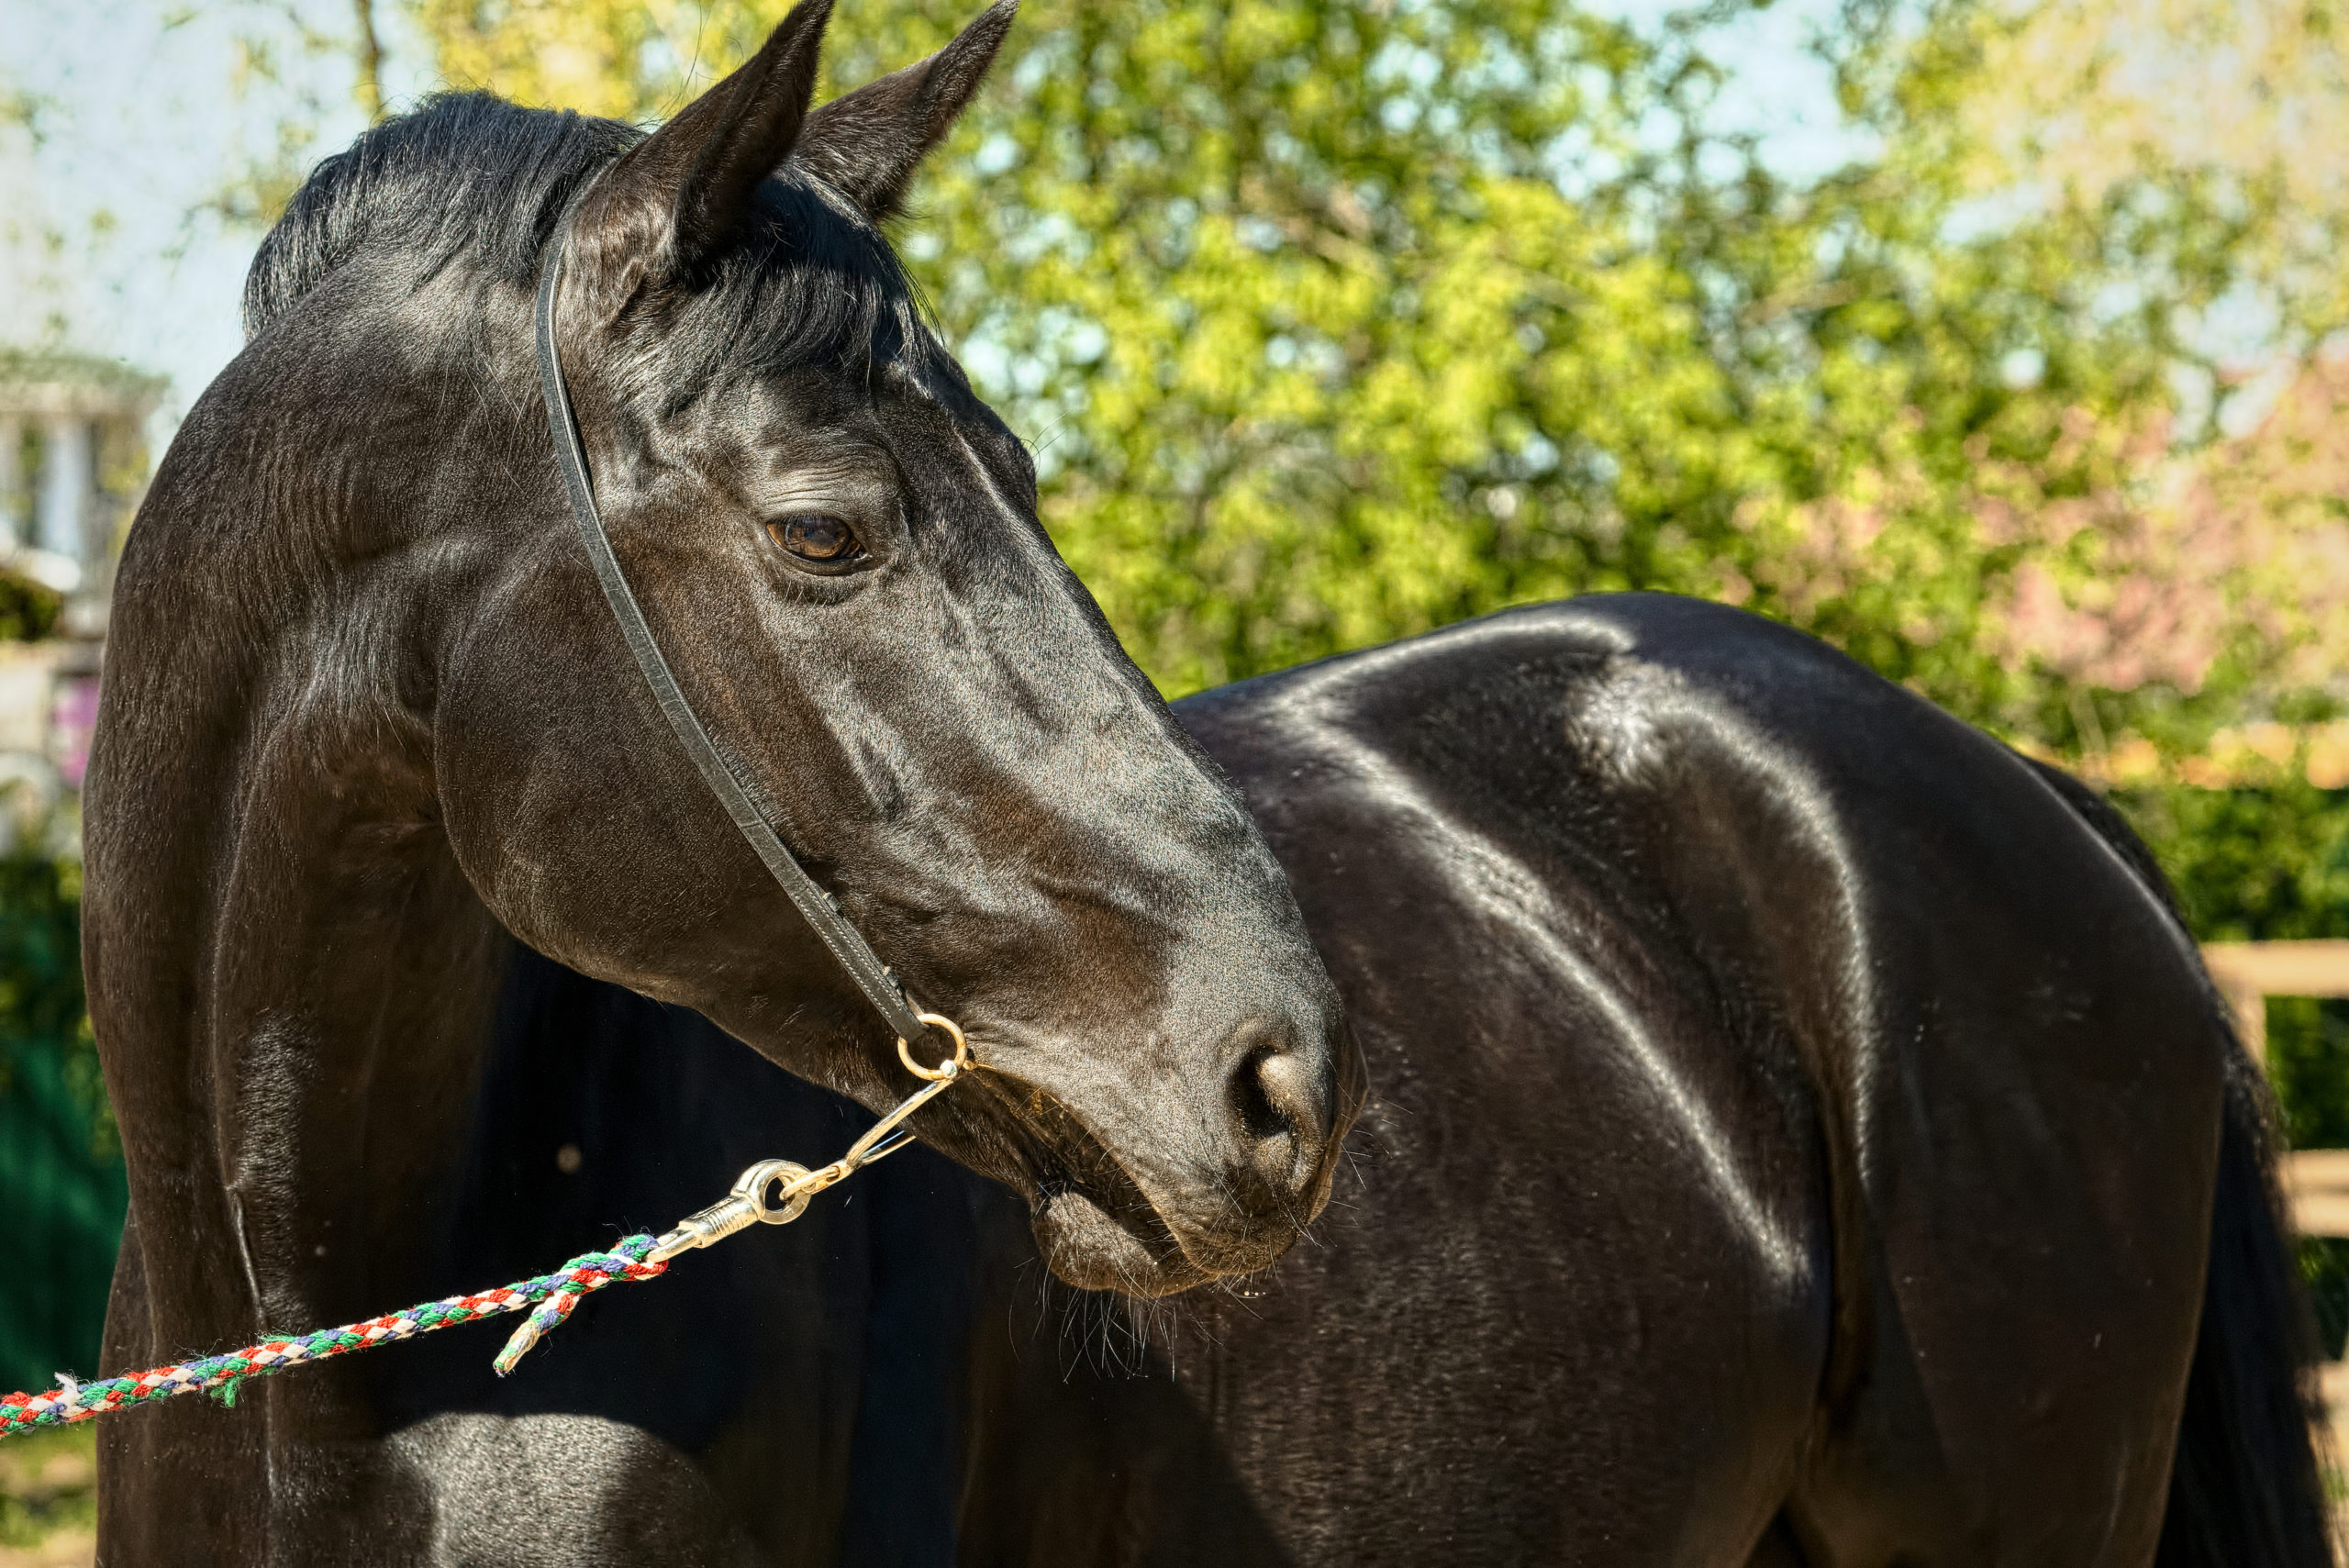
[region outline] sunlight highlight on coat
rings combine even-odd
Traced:
[[[1780,1282],[1791,1287],[1808,1270],[1801,1240],[1789,1223],[1772,1214],[1745,1178],[1726,1136],[1707,1106],[1647,1029],[1640,1011],[1609,975],[1563,935],[1573,919],[1524,864],[1492,838],[1449,814],[1414,777],[1386,753],[1364,742],[1327,717],[1311,684],[1294,701],[1300,711],[1314,712],[1317,726],[1333,752],[1386,804],[1419,819],[1452,853],[1452,870],[1475,884],[1487,907],[1507,920],[1544,965],[1562,977],[1574,994],[1592,1005],[1678,1125],[1708,1179]]]

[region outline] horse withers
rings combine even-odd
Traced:
[[[1028,1195],[1041,1251],[1067,1281],[1148,1296],[1271,1262],[1320,1208],[1362,1084],[1358,1056],[1285,878],[1239,799],[1127,658],[1038,525],[1030,462],[931,335],[878,227],[979,83],[1012,15],[998,6],[937,57],[810,112],[824,4],[812,0],[744,66],[655,133],[460,96],[380,128],[315,172],[256,259],[246,294],[248,347],[200,399],[160,466],[121,563],[88,797],[86,957],[92,1003],[133,1188],[106,1352],[125,1365],[440,1293],[467,1120],[515,940],[582,973],[703,1014],[782,1067],[877,1107],[913,1087],[856,995],[701,787],[604,610],[555,476],[533,367],[530,303],[542,250],[570,211],[559,342],[598,505],[666,656],[759,806],[922,1004],[953,1013],[988,1069],[917,1118],[922,1139]],[[122,1562],[408,1561],[434,1475],[387,1450],[371,1373],[336,1369],[266,1390],[227,1432],[197,1411],[116,1426],[105,1439],[106,1552]]]

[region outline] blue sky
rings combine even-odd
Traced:
[[[256,235],[201,209],[253,155],[273,145],[273,105],[287,98],[240,90],[235,21],[267,17],[261,6],[216,7],[204,14],[148,0],[0,0],[0,86],[37,98],[36,136],[8,132],[0,143],[0,217],[14,228],[0,257],[0,342],[61,340],[69,348],[117,357],[172,378],[156,434],[168,432],[192,399],[240,346],[236,302]],[[332,60],[304,58],[297,48],[286,53],[291,76],[329,110],[321,119],[318,152],[347,142],[363,125]]]
[[[257,235],[204,207],[255,156],[272,153],[285,106],[315,123],[306,158],[344,146],[362,128],[345,61],[329,52],[308,52],[265,0],[239,0],[202,8],[154,0],[0,0],[0,90],[36,97],[38,137],[0,130],[0,343],[21,345],[56,339],[171,378],[153,433],[161,444],[195,395],[239,348],[237,295]],[[1721,123],[1762,132],[1770,159],[1791,172],[1831,167],[1850,150],[1821,70],[1801,51],[1809,29],[1833,15],[1832,0],[1782,0],[1724,30],[1717,54],[1738,71],[1720,106]],[[277,82],[262,84],[240,61],[238,36],[266,26],[273,38]],[[394,31],[388,86],[395,101],[434,86]],[[289,0],[295,13],[327,31],[346,24],[348,4]],[[1633,17],[1655,11],[1654,0],[1602,0],[1597,9]],[[842,0],[841,20],[852,19],[855,0]]]

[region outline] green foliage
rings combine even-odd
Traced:
[[[2206,940],[2252,940],[2349,937],[2349,792],[2320,790],[2301,781],[2287,781],[2264,789],[2218,791],[2176,787],[2115,796],[2161,859],[2198,938]],[[2296,1147],[2349,1147],[2349,1004],[2278,996],[2267,1003],[2268,1062],[2291,1142]]]
[[[2221,791],[2177,787],[2126,793],[2113,797],[2155,851],[2199,940],[2257,940],[2349,937],[2349,792],[2321,790],[2296,779],[2265,788]],[[2349,1003],[2276,996],[2267,1005],[2267,1062],[2291,1144],[2301,1148],[2349,1146]]]
[[[0,1446],[0,1549],[47,1547],[39,1555],[0,1557],[0,1562],[60,1562],[69,1560],[55,1553],[72,1544],[83,1545],[83,1560],[87,1561],[87,1538],[94,1533],[95,1521],[95,1429],[86,1425],[14,1437]]]
[[[95,1112],[100,1102],[95,1073],[95,1047],[89,1028],[80,962],[80,862],[21,849],[0,857],[0,1087],[9,1086],[20,1058],[38,1053],[52,1052],[86,1107]],[[92,1151],[102,1152],[109,1133],[99,1130]]]
[[[2058,491],[2096,482],[2062,450],[2067,412],[2110,420],[2167,402],[2176,316],[2223,285],[2223,245],[2191,202],[2159,223],[2110,212],[2098,231],[2056,219],[1951,238],[1965,193],[1941,155],[1939,105],[1965,89],[1976,63],[1954,21],[1898,50],[1864,27],[1845,36],[1838,61],[1853,111],[1884,134],[1880,157],[1807,185],[1780,180],[1744,141],[1709,130],[1711,12],[1686,11],[1642,30],[1544,2],[1288,0],[1213,8],[1171,0],[1106,8],[1042,1],[1024,12],[991,98],[939,162],[905,243],[986,390],[1044,450],[1046,521],[1147,670],[1171,689],[1228,680],[1522,601],[1610,588],[1662,588],[1739,599],[1816,630],[1972,718],[2068,741],[2073,705],[1990,644],[1984,622],[2022,550],[1982,536],[1968,485],[1986,461],[2047,465]],[[921,0],[897,6],[896,26],[844,28],[839,76],[852,81],[939,41],[967,7]],[[1855,539],[1839,539],[1823,498],[1861,509]],[[2135,309],[2109,308],[2122,270],[2141,282]],[[2003,369],[2021,351],[2038,366],[2026,384]]]
[[[1622,27],[1547,5],[1490,0],[1409,8],[1341,3],[1041,8],[1024,18],[999,97],[972,122],[929,186],[931,216],[907,233],[951,333],[974,344],[982,383],[1045,450],[1047,522],[1147,669],[1171,688],[1228,680],[1524,600],[1606,586],[1718,589],[1742,553],[1738,502],[1785,482],[1785,425],[1811,412],[1774,381],[1775,342],[1747,342],[1739,317],[1805,268],[1806,238],[1761,166],[1697,129],[1712,69],[1680,34],[1660,46]],[[1726,152],[1738,181],[1699,178],[1702,161]]]
[[[2197,935],[2203,940],[2244,940],[2349,937],[2349,792],[2321,790],[2299,779],[2287,779],[2264,789],[2209,790],[2181,786],[2116,794],[2112,798],[2155,849]]]
[[[0,569],[0,640],[38,640],[50,635],[62,611],[63,598],[57,592],[17,573]]]
[[[127,1180],[105,1098],[84,1003],[79,952],[80,867],[73,860],[20,852],[0,859],[0,1204],[12,1256],[40,1260],[40,1267],[0,1272],[0,1387],[44,1387],[57,1369],[97,1372],[98,1338],[127,1198]]]
[[[2162,860],[2197,937],[2207,941],[2349,938],[2349,791],[2324,791],[2297,781],[2266,788],[2221,791],[2176,787],[2116,795],[2113,798]],[[2349,1002],[2272,996],[2266,1006],[2268,1070],[2291,1146],[2298,1148],[2349,1147]],[[2312,1240],[2302,1243],[2302,1261],[2328,1352],[2338,1357],[2349,1335],[2349,1240]]]
[[[2349,1002],[2303,997],[2270,997],[2266,1006],[2268,1071],[2284,1114],[2288,1140],[2294,1148],[2349,1148]]]
[[[1714,121],[1719,28],[1748,8],[1724,0],[1626,25],[1555,0],[1138,1],[1114,7],[1030,0],[984,98],[933,161],[901,242],[978,383],[1040,450],[1045,522],[1145,669],[1171,691],[1229,680],[1524,601],[1627,587],[1731,597],[1817,631],[1965,716],[2070,751],[2157,716],[2164,745],[2198,746],[2266,670],[2259,638],[2214,631],[2232,661],[2194,689],[2091,690],[1998,630],[2021,567],[2044,558],[2049,582],[2090,593],[2113,562],[2094,534],[1985,530],[1982,476],[2033,504],[2131,491],[2131,435],[2167,413],[2189,316],[2226,291],[2254,226],[2214,188],[2114,183],[2101,205],[1983,217],[1965,106],[1979,98],[1999,16],[1975,0],[1853,5],[1823,48],[1852,123],[1874,133],[1873,151],[1826,177],[1791,182]],[[674,1],[408,0],[407,17],[452,80],[607,110],[657,116],[754,47],[785,3],[759,0],[707,19]],[[970,0],[890,0],[838,19],[827,88],[856,84],[938,47],[974,11]]]

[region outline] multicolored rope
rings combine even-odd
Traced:
[[[492,1362],[499,1375],[507,1375],[544,1333],[560,1325],[585,1295],[614,1283],[654,1278],[666,1272],[668,1262],[646,1262],[656,1239],[641,1234],[627,1238],[609,1251],[576,1256],[557,1272],[478,1295],[456,1296],[307,1336],[274,1338],[228,1353],[168,1365],[140,1373],[86,1383],[61,1378],[60,1386],[39,1395],[15,1393],[0,1396],[0,1439],[40,1428],[83,1421],[111,1411],[180,1395],[215,1390],[231,1406],[243,1381],[447,1327],[535,1307]]]
[[[60,1386],[37,1396],[16,1392],[0,1396],[0,1439],[45,1427],[74,1423],[121,1408],[184,1394],[215,1391],[231,1406],[242,1381],[467,1321],[535,1307],[492,1362],[496,1373],[507,1376],[544,1334],[564,1322],[584,1295],[617,1282],[651,1279],[666,1272],[670,1259],[708,1246],[757,1223],[789,1224],[807,1209],[810,1199],[911,1141],[906,1120],[975,1065],[963,1030],[941,1015],[919,1014],[918,1022],[950,1035],[954,1053],[934,1069],[916,1063],[900,1038],[897,1051],[906,1068],[926,1084],[870,1127],[841,1158],[815,1172],[789,1161],[763,1160],[742,1172],[727,1197],[686,1218],[662,1236],[630,1235],[609,1251],[575,1257],[556,1273],[484,1293],[432,1302],[402,1312],[305,1336],[276,1337],[235,1351],[85,1385],[60,1373]]]

